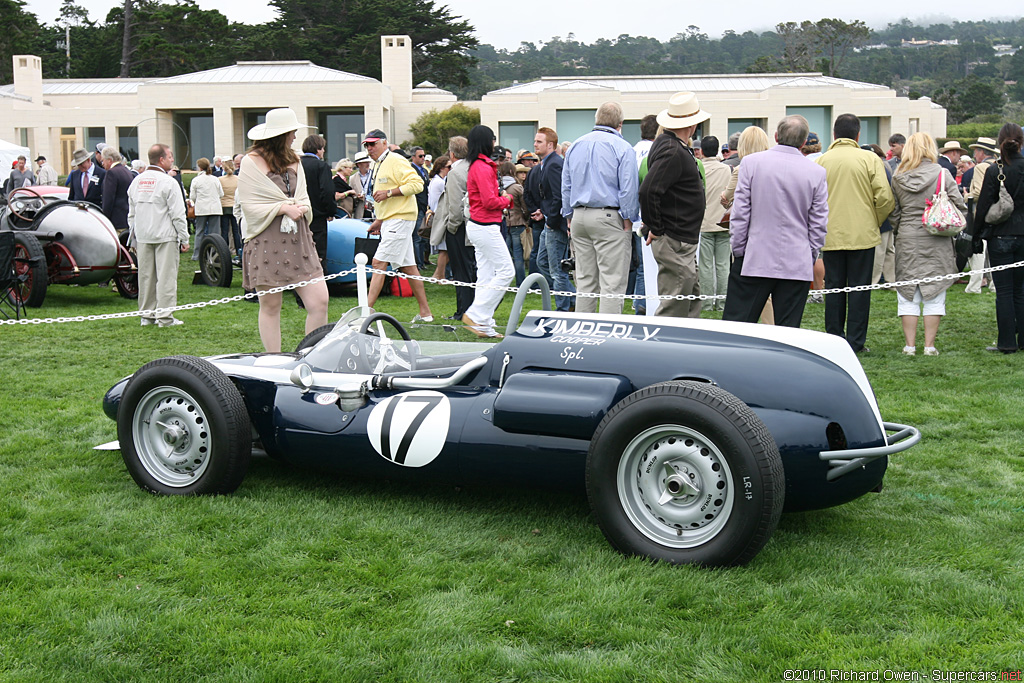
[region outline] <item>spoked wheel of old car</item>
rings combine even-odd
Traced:
[[[384,313],[376,312],[366,317],[360,327],[360,339],[364,346],[362,356],[364,366],[361,371],[377,374],[390,370],[416,370],[416,360],[409,333],[394,317]],[[392,340],[386,336],[384,323],[386,323],[398,332],[401,338],[407,342],[405,355],[401,354],[395,347]],[[379,339],[371,341],[365,335],[375,335]]]
[[[221,235],[214,234],[208,234],[201,239],[197,247],[199,251],[199,264],[202,279],[206,285],[216,287],[230,287],[233,279],[233,269],[229,247]]]
[[[119,237],[120,248],[117,269],[114,277],[114,281],[117,291],[123,298],[132,299],[137,299],[139,295],[137,264],[135,250],[129,246],[129,230],[124,230]]]
[[[156,360],[145,365],[136,373],[125,389],[118,413],[118,436],[123,458],[132,477],[140,487],[150,492],[171,495],[225,494],[238,488],[247,470],[252,450],[250,421],[241,395],[230,379],[208,361],[193,356],[176,356]]]
[[[44,300],[48,283],[48,272],[45,254],[42,246],[36,236],[25,232],[17,232],[15,236],[14,267],[17,283],[14,288],[14,294],[20,298],[23,306],[37,308],[41,306]]]
[[[781,459],[771,434],[757,415],[738,398],[716,386],[700,382],[680,381],[654,385],[631,394],[611,409],[597,428],[587,457],[586,478],[588,497],[601,529],[611,544],[621,552],[673,563],[723,566],[744,565],[758,553],[775,529],[783,507],[785,481]]]

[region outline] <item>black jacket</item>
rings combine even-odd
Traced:
[[[428,206],[428,197],[430,180],[429,175],[425,168],[414,163],[410,162],[410,164],[417,172],[421,177],[423,181],[423,189],[416,196],[418,212],[421,216],[426,213]]]
[[[127,191],[134,177],[130,169],[121,164],[116,164],[104,175],[102,186],[102,211],[118,231],[128,229],[128,215],[129,209]]]
[[[69,200],[74,201],[86,201],[91,202],[101,207],[102,202],[102,194],[103,180],[106,173],[102,167],[95,167],[87,193],[83,195],[82,188],[82,170],[76,169],[70,173],[68,179],[68,184],[70,191],[69,196]]]
[[[640,205],[644,226],[657,236],[666,235],[687,244],[698,244],[706,204],[704,190],[696,160],[691,150],[672,133],[664,132],[656,138],[647,157],[648,172],[640,188]]]
[[[335,216],[337,206],[334,198],[335,188],[329,164],[315,156],[304,155],[299,158],[305,175],[307,190],[313,210],[313,219]]]
[[[999,192],[999,167],[994,163],[986,170],[975,213],[975,239],[988,239],[992,237],[1024,235],[1024,156],[1016,155],[1002,162],[1006,189],[1014,199],[1014,211],[1006,222],[996,225],[987,224],[984,219],[991,205],[997,201]]]
[[[561,213],[562,206],[561,179],[563,164],[562,158],[556,152],[550,152],[544,159],[541,165],[535,166],[527,176],[524,192],[524,202],[527,208],[531,213],[539,208],[544,215],[546,225],[553,228],[566,231],[565,220]]]

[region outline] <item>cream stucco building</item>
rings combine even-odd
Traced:
[[[0,86],[0,138],[29,147],[34,155],[44,154],[59,171],[66,173],[73,149],[104,143],[117,145],[128,158],[136,158],[156,141],[172,144],[180,166],[192,166],[199,156],[230,155],[247,147],[246,130],[261,122],[267,110],[287,105],[327,139],[329,160],[355,155],[364,131],[381,127],[398,143],[410,137],[409,126],[424,112],[456,104],[456,96],[427,82],[413,87],[411,38],[398,35],[381,37],[382,80],[321,67],[306,61],[241,63],[216,69],[157,79],[43,79],[41,58],[30,55],[14,55],[14,84]],[[699,133],[716,135],[724,142],[731,132],[755,124],[772,131],[778,120],[791,112],[805,115],[825,145],[830,141],[832,120],[844,112],[862,117],[862,142],[884,143],[892,131],[908,134],[922,130],[941,137],[946,131],[946,111],[926,98],[912,101],[883,86],[810,74],[737,75],[546,78],[493,91],[466,105],[480,109],[482,122],[498,132],[499,143],[514,150],[530,147],[538,126],[556,128],[562,140],[573,140],[591,129],[596,108],[607,100],[621,101],[627,118],[623,134],[632,142],[639,140],[639,119],[664,108],[670,95],[678,91],[696,91],[703,108],[712,115]]]

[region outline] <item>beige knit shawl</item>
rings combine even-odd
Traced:
[[[279,214],[282,206],[289,203],[305,207],[307,221],[312,221],[312,209],[306,186],[305,175],[300,165],[297,170],[297,187],[293,198],[288,197],[268,176],[264,175],[252,160],[246,159],[241,165],[236,193],[245,220],[244,241],[248,241],[263,232]]]

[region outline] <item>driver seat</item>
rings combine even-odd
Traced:
[[[6,319],[19,319],[24,308],[20,296],[14,292],[14,287],[18,284],[18,280],[15,269],[14,257],[15,249],[15,236],[13,232],[0,229],[0,316]]]

